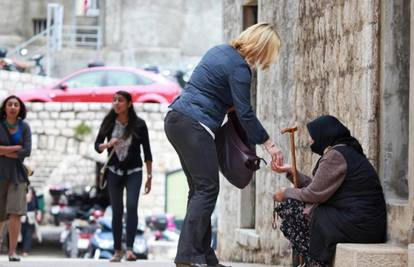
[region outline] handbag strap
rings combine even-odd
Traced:
[[[110,160],[115,152],[115,146],[110,153],[107,160],[106,161],[103,167],[102,166],[102,170],[105,170],[108,166],[108,164]]]

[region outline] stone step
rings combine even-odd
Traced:
[[[400,267],[406,267],[408,263],[408,248],[387,243],[383,244],[358,244],[350,243],[348,244],[337,244],[334,267]]]

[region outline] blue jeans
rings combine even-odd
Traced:
[[[107,175],[108,190],[110,198],[110,202],[112,207],[112,229],[114,240],[114,250],[121,250],[122,238],[122,226],[124,205],[123,202],[123,191],[126,186],[127,197],[126,218],[126,241],[127,249],[132,249],[137,229],[138,219],[138,212],[137,210],[139,197],[142,180],[142,171],[135,172],[129,175],[120,176],[108,170]]]

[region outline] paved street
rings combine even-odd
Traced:
[[[26,259],[19,263],[8,262],[6,256],[2,255],[0,258],[0,267],[63,267],[113,267],[119,266],[150,267],[176,267],[173,263],[165,261],[144,261],[131,262],[111,263],[106,260],[96,260],[74,259],[50,258],[42,257],[38,257],[34,256]],[[277,266],[255,264],[237,263],[231,263],[231,267],[275,267]]]

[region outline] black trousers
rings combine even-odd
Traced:
[[[21,224],[22,243],[22,251],[28,253],[31,251],[32,245],[33,234],[35,230],[35,226],[34,224],[30,224],[27,222],[25,222]]]
[[[108,188],[112,210],[112,229],[114,240],[114,250],[121,250],[122,240],[123,214],[124,209],[123,200],[123,195],[125,186],[127,195],[126,202],[127,205],[126,210],[126,244],[127,248],[132,250],[137,230],[138,216],[138,212],[137,210],[140,190],[142,182],[142,171],[135,172],[129,175],[120,176],[108,170],[107,175]]]
[[[218,162],[215,144],[211,135],[196,121],[176,111],[171,111],[166,115],[165,122],[165,131],[168,138],[178,154],[184,171],[187,177],[189,191],[186,214],[180,235],[175,263],[202,263],[210,265],[216,265],[218,261],[214,251],[211,247],[211,216],[216,204],[219,191],[219,171]]]

